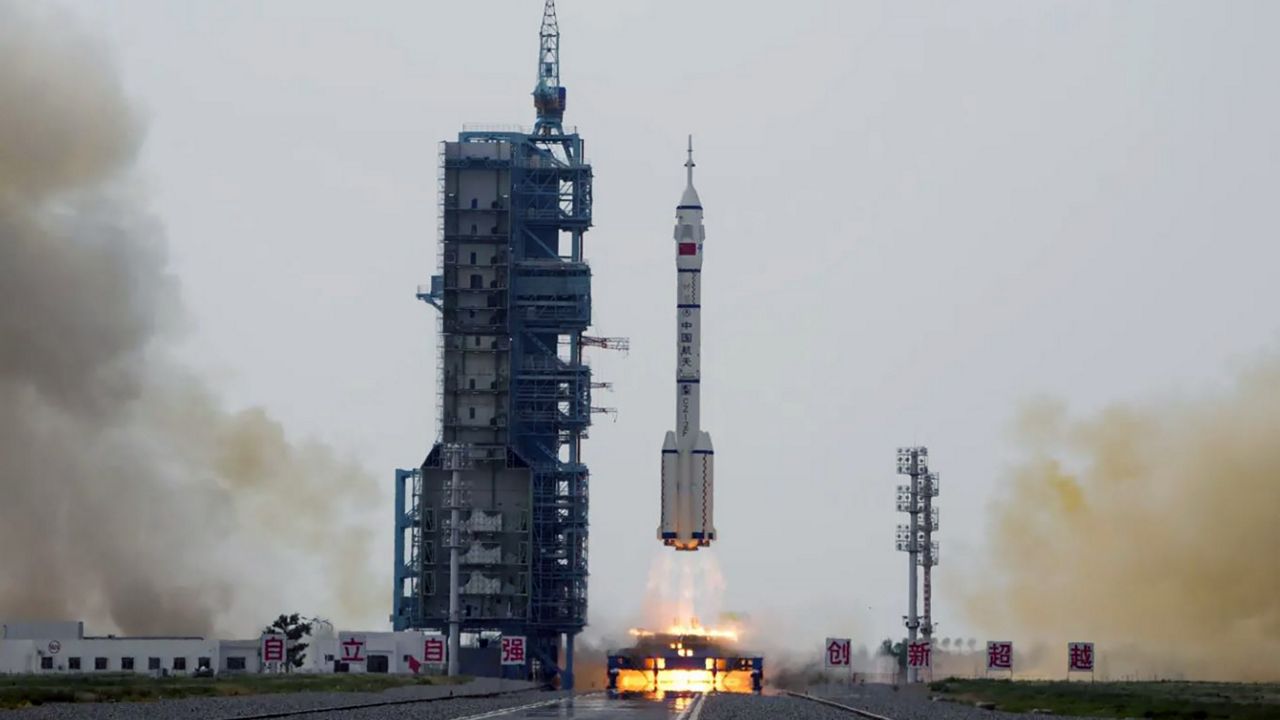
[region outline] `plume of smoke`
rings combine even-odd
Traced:
[[[1059,676],[1065,669],[1067,640],[1096,641],[1099,671],[1111,676],[1260,680],[1280,678],[1280,566],[1272,555],[1280,545],[1280,359],[1272,355],[1241,373],[1229,388],[1214,394],[1110,407],[1093,419],[1072,419],[1060,404],[1043,401],[1026,408],[1018,422],[1018,439],[1030,454],[1012,473],[1007,496],[992,509],[990,585],[974,591],[969,603],[974,617],[995,634],[1049,643],[1034,648],[1031,672]]]
[[[708,550],[689,553],[677,553],[663,547],[652,560],[646,587],[646,595],[642,611],[647,628],[662,629],[672,625],[688,625],[696,622],[708,627],[714,626],[722,614],[725,589],[725,581],[715,554]]]
[[[99,628],[129,633],[249,632],[279,611],[297,609],[362,622],[380,616],[383,583],[368,575],[369,537],[339,518],[360,515],[377,493],[370,476],[321,445],[290,443],[282,427],[257,408],[228,414],[205,384],[180,368],[165,350],[181,318],[177,281],[166,270],[165,242],[156,223],[146,216],[127,175],[141,141],[140,127],[102,50],[59,13],[42,5],[0,0],[0,172],[0,514],[0,618],[84,618]]]

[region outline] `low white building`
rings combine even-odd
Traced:
[[[85,636],[81,622],[4,623],[0,643],[0,673],[51,673],[132,672],[143,674],[189,674],[202,667],[216,670],[219,656],[219,641],[197,637],[143,637]]]
[[[414,672],[415,663],[422,663],[425,658],[424,648],[428,634],[420,631],[381,631],[371,632],[343,631],[334,636],[318,636],[312,639],[318,660],[322,655],[329,666],[326,670],[333,672],[406,674]],[[439,673],[443,668],[437,665],[419,666],[418,673]]]
[[[216,671],[221,674],[232,673],[257,673],[262,671],[261,650],[261,639],[251,639],[249,640],[225,640],[219,641],[219,657]]]
[[[204,668],[217,673],[262,673],[263,667],[260,637],[246,640],[215,640],[201,637],[116,637],[116,636],[84,636],[83,622],[11,622],[0,625],[0,674],[132,672],[152,675],[187,675]],[[297,672],[412,673],[416,664],[424,661],[425,632],[335,632],[328,625],[318,625],[304,641],[308,643],[302,667]],[[442,672],[441,665],[417,665],[419,672]]]

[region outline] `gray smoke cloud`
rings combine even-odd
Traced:
[[[143,134],[104,49],[60,13],[38,4],[0,0],[0,347],[0,618],[86,619],[98,630],[131,633],[246,633],[283,611],[324,614],[346,623],[370,622],[385,616],[385,586],[371,569],[369,530],[359,522],[378,495],[374,478],[319,443],[296,444],[262,409],[226,412],[209,386],[177,364],[168,348],[183,319],[177,279],[167,271],[165,238],[129,177]]]

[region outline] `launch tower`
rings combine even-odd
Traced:
[[[538,669],[544,678],[561,671],[565,687],[572,687],[573,638],[585,625],[587,610],[588,467],[582,462],[581,445],[591,420],[591,374],[582,357],[583,344],[609,345],[600,338],[583,338],[591,320],[591,271],[583,257],[584,236],[592,223],[592,169],[585,159],[583,138],[562,126],[567,91],[560,83],[559,32],[553,0],[545,0],[534,101],[537,121],[531,130],[464,127],[456,139],[439,146],[439,271],[417,296],[439,310],[439,437],[419,468],[396,471],[394,595],[392,621],[396,629],[421,628],[447,631],[453,618],[461,630],[463,673],[494,674],[497,670],[497,635],[527,637],[528,670]],[[457,589],[451,614],[451,558]]]

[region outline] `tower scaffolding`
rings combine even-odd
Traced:
[[[553,0],[546,0],[540,34],[537,82],[533,94],[537,117],[533,129],[468,127],[440,147],[440,251],[438,272],[417,296],[440,311],[439,436],[419,469],[397,471],[395,587],[392,621],[396,629],[448,627],[448,557],[427,549],[446,546],[440,513],[458,511],[467,533],[458,546],[463,673],[494,674],[488,665],[468,667],[468,647],[478,659],[498,635],[526,637],[529,656],[522,676],[561,677],[564,688],[573,687],[573,640],[587,622],[589,471],[582,458],[582,442],[592,418],[592,373],[583,360],[584,333],[591,324],[591,270],[584,258],[584,236],[592,224],[592,172],[581,135],[562,126],[567,93],[560,83],[559,28]],[[463,471],[441,458],[444,447],[465,447],[466,465]],[[459,473],[467,502],[449,501],[450,473]]]

